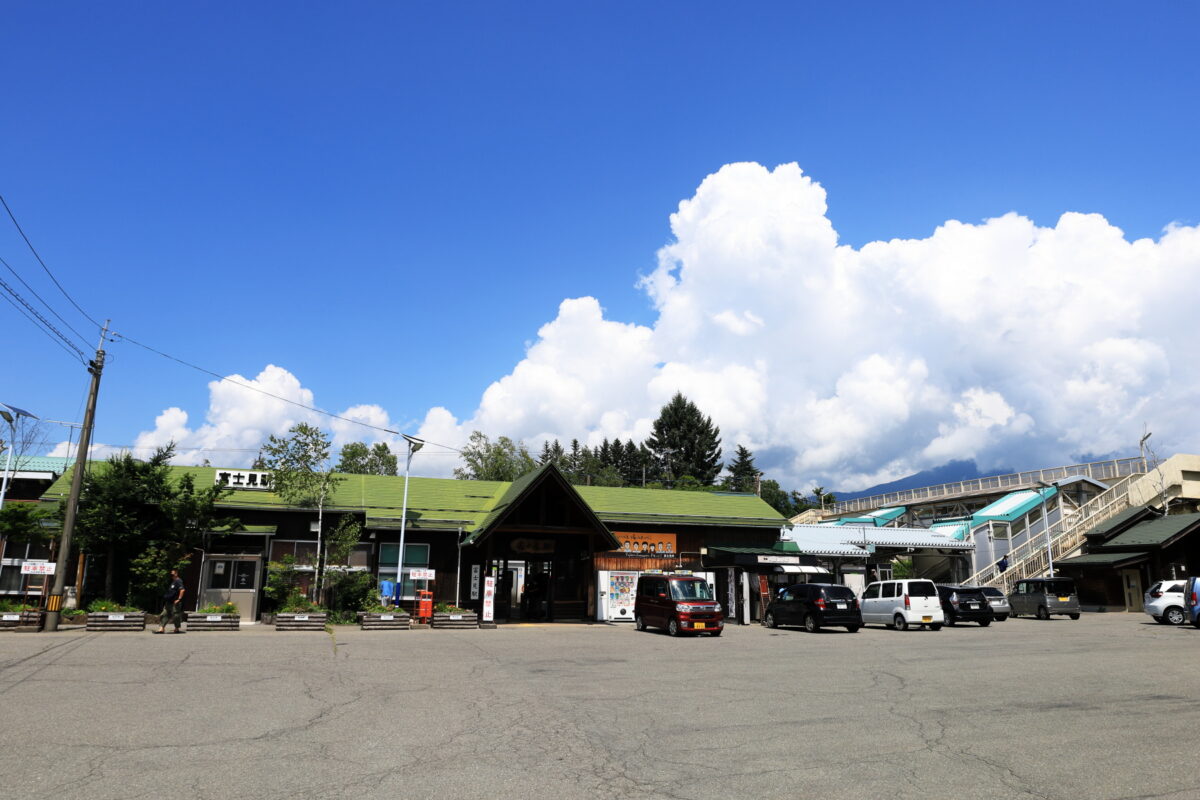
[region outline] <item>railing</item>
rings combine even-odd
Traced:
[[[1085,535],[1099,524],[1115,516],[1130,507],[1129,486],[1142,475],[1132,474],[1121,479],[1070,515],[1065,517],[1060,509],[1060,518],[1049,526],[1050,551],[1056,561],[1066,556],[1083,544]],[[967,585],[992,585],[1007,593],[1015,581],[1044,574],[1048,571],[1046,541],[1046,532],[1039,532],[1008,553],[1010,566],[1003,574],[992,564],[977,572],[965,581]]]
[[[830,507],[834,515],[873,510],[878,508],[983,493],[1008,489],[1016,489],[1036,485],[1038,481],[1048,482],[1081,475],[1098,480],[1107,481],[1127,476],[1146,472],[1145,461],[1140,456],[1023,472],[975,479],[883,494],[839,502]]]

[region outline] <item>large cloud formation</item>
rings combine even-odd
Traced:
[[[1199,388],[1185,318],[1200,280],[1200,228],[1171,225],[1158,240],[1131,241],[1098,214],[1065,213],[1052,229],[1013,213],[974,225],[950,220],[925,239],[872,242],[859,249],[841,245],[826,212],[826,191],[792,163],[772,169],[739,162],[708,176],[670,219],[673,241],[659,251],[657,268],[638,282],[659,315],[652,328],[609,320],[595,297],[565,299],[516,367],[486,388],[474,414],[461,421],[444,408],[429,409],[417,434],[453,446],[474,430],[524,439],[536,448],[548,436],[594,443],[605,437],[644,438],[661,404],[681,390],[720,425],[727,450],[740,443],[759,454],[759,464],[786,486],[857,489],[957,459],[975,459],[981,467],[1032,467],[1134,451],[1144,423],[1150,423],[1162,448],[1183,449],[1200,446],[1188,416]],[[215,383],[207,424],[191,431],[181,410],[169,408],[138,444],[167,440],[253,447],[267,434],[281,432],[302,415]],[[256,380],[293,396],[312,396],[287,371],[270,366]],[[424,474],[447,474],[449,459],[431,459],[420,465]],[[345,413],[387,421],[384,409],[364,405]],[[343,425],[334,429],[340,439],[362,438]]]

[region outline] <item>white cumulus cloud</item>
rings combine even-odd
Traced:
[[[1200,286],[1200,229],[1171,223],[1158,239],[1131,240],[1099,214],[1066,213],[1050,228],[1012,212],[979,222],[944,221],[926,238],[870,242],[859,249],[841,244],[827,215],[826,190],[793,163],[773,168],[739,162],[710,174],[670,217],[671,241],[659,251],[656,268],[637,282],[658,314],[652,327],[608,319],[596,297],[565,299],[517,364],[484,388],[477,408],[461,419],[441,407],[427,410],[416,434],[451,446],[463,443],[471,430],[523,439],[536,449],[547,437],[595,443],[606,437],[643,439],[662,404],[681,390],[720,425],[728,452],[739,442],[760,453],[760,466],[789,487],[859,488],[961,458],[974,458],[981,466],[1025,468],[1135,450],[1143,421],[1151,424],[1161,450],[1200,449],[1190,411],[1200,390],[1193,337],[1187,335],[1191,297]],[[192,429],[184,411],[168,408],[137,444],[185,441],[200,446],[249,447],[299,421],[317,421],[294,407],[215,382],[205,423]],[[312,393],[287,371],[270,365],[254,381],[311,405]],[[344,413],[387,428],[390,415],[379,406],[357,406]],[[424,474],[449,474],[450,458],[413,461]],[[340,441],[364,437],[342,423],[332,426]]]

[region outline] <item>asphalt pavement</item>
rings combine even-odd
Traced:
[[[288,798],[776,798],[1200,798],[1193,731],[1200,729],[1200,629],[1163,627],[1138,614],[1087,614],[1080,620],[1010,620],[984,629],[969,624],[934,632],[866,628],[856,634],[731,626],[721,638],[680,638],[614,625],[501,626],[497,630],[374,632],[339,626],[334,633],[279,632],[256,625],[233,632],[157,636],[145,633],[0,634],[0,795],[6,798]]]

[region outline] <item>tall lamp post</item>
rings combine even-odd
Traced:
[[[401,433],[407,444],[407,452],[403,498],[402,503],[402,513],[397,569],[397,601],[402,600],[403,596],[404,580],[403,569],[406,525],[407,505],[410,471],[413,454],[422,448],[425,442],[423,440]]]
[[[1051,546],[1051,542],[1045,492],[1039,489],[1041,500],[1043,529],[1046,541],[1046,550],[1048,562],[1048,577],[1054,578],[1054,567]],[[1051,489],[1058,489],[1055,485],[1039,480],[1037,482],[1040,486]],[[1062,500],[1060,496],[1059,502],[1060,514],[1060,519],[1062,519]]]

